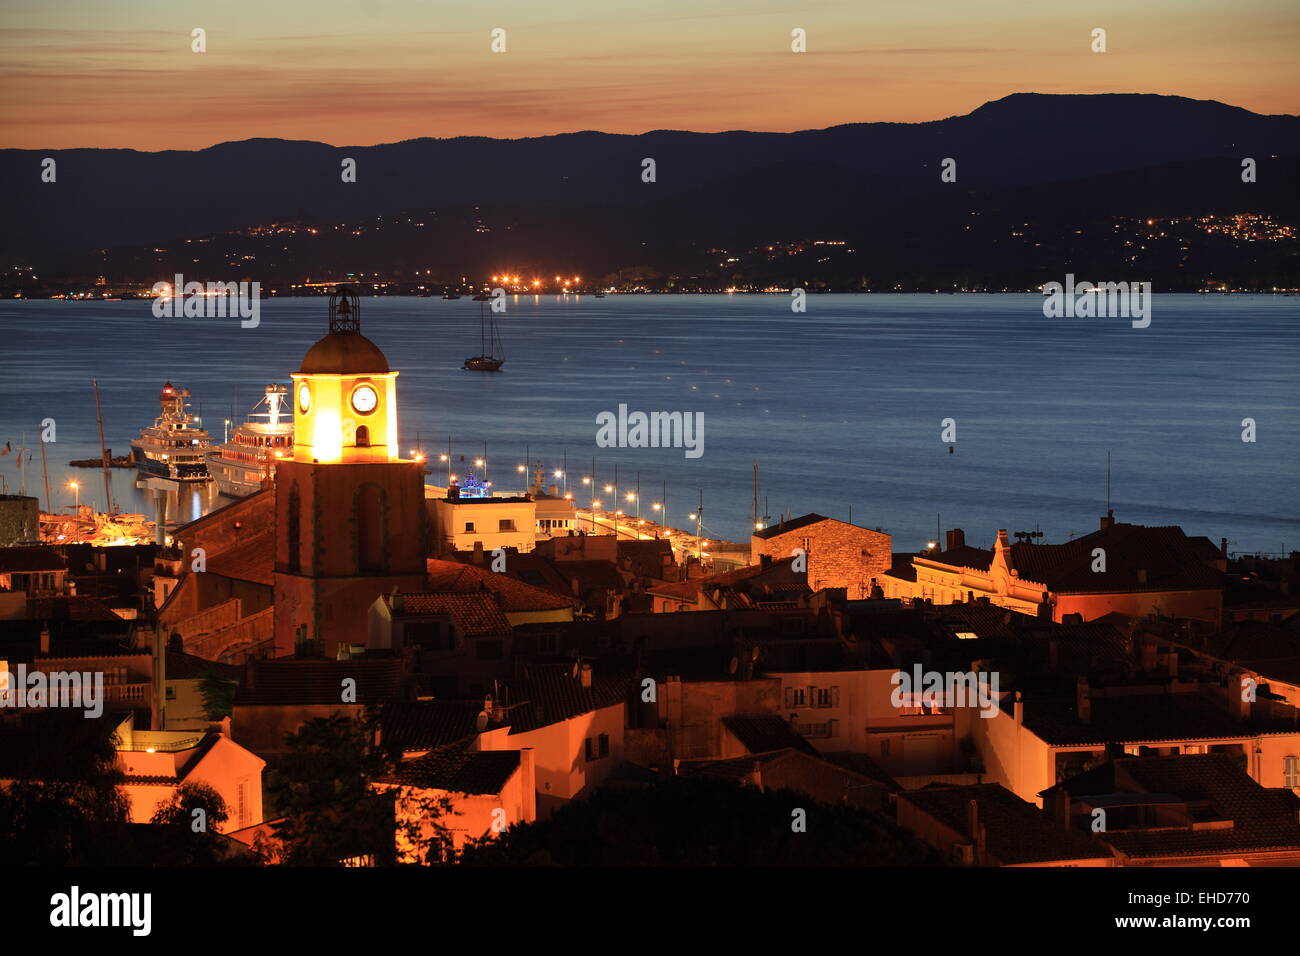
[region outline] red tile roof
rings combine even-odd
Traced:
[[[427,567],[430,591],[446,592],[477,592],[485,588],[494,594],[502,612],[519,612],[562,609],[576,607],[580,602],[573,596],[534,586],[509,575],[494,572],[476,565],[429,558]]]
[[[236,546],[208,558],[206,571],[229,578],[261,584],[269,587],[273,585],[273,578],[276,542],[274,528],[258,532]]]
[[[896,800],[909,804],[963,836],[968,842],[975,843],[975,834],[970,833],[970,801],[975,800],[977,823],[984,828],[986,850],[992,862],[1007,865],[1087,859],[1109,858],[1111,854],[1107,849],[1081,834],[1054,825],[1048,814],[995,783],[958,787],[933,787],[897,793]]]
[[[394,616],[419,616],[442,615],[449,616],[458,629],[466,636],[473,637],[507,635],[511,632],[511,626],[501,609],[494,593],[488,590],[470,592],[422,592],[402,593],[401,598],[402,610]]]

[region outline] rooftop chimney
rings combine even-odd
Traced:
[[[583,662],[580,666],[580,670],[579,674],[581,685],[584,689],[590,689],[592,685],[592,664]]]
[[[964,531],[959,528],[947,530],[945,537],[945,549],[950,551],[958,547],[964,546]]]
[[[1107,515],[1101,518],[1100,523],[1100,528],[1103,530],[1110,528],[1114,525],[1113,509],[1108,509]]]
[[[484,548],[481,540],[476,540],[474,543],[473,554],[473,563],[481,567],[484,563]]]
[[[1016,725],[1023,725],[1023,719],[1024,707],[1022,693],[1019,691],[1015,691],[1013,703],[1013,718]]]

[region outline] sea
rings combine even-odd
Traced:
[[[430,456],[430,483],[445,484],[443,453],[457,474],[478,473],[499,493],[524,487],[519,465],[539,461],[560,490],[611,509],[614,485],[623,511],[693,530],[698,510],[704,535],[744,543],[755,525],[814,512],[891,532],[896,552],[921,549],[948,528],[963,528],[967,544],[990,547],[998,531],[1042,531],[1042,543],[1061,542],[1095,530],[1109,505],[1118,521],[1178,526],[1242,553],[1283,553],[1300,545],[1300,297],[1281,295],[1156,295],[1146,329],[1123,318],[1047,318],[1039,294],[811,295],[801,314],[780,294],[666,295],[513,296],[498,319],[507,361],[499,374],[464,372],[463,359],[479,353],[481,303],[435,298],[363,297],[361,330],[384,350],[397,377],[401,443]],[[165,381],[191,389],[193,408],[216,439],[245,416],[269,382],[289,382],[307,348],[328,330],[326,298],[263,298],[257,327],[244,328],[238,318],[156,318],[150,300],[0,302],[0,452],[0,476],[7,490],[45,496],[39,444],[45,419],[54,420],[54,440],[44,446],[54,509],[105,501],[102,473],[68,464],[100,456],[93,379],[98,380],[106,441],[115,456],[159,413],[158,394]],[[598,417],[634,411],[703,413],[703,449],[598,447]],[[131,470],[113,469],[112,494],[120,510],[153,513]],[[169,517],[187,521],[226,501],[209,490],[181,495]]]

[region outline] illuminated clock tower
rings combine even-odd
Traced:
[[[292,375],[295,409],[293,458],[279,461],[276,468],[275,645],[279,657],[305,651],[336,657],[340,645],[367,643],[368,609],[377,597],[394,589],[417,590],[425,588],[428,545],[422,463],[399,457],[395,371],[390,370],[383,352],[360,332],[360,300],[350,288],[339,287],[329,300],[329,332],[306,353],[299,371]]]

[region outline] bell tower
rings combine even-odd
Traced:
[[[396,371],[390,370],[383,352],[360,332],[360,299],[349,287],[340,286],[329,298],[329,331],[305,355],[299,370],[292,374],[295,427],[293,458],[278,462],[276,476],[275,644],[277,656],[300,654],[336,656],[341,645],[366,644],[369,607],[377,597],[394,589],[417,590],[425,587],[428,540],[422,463],[400,458],[397,427]]]

